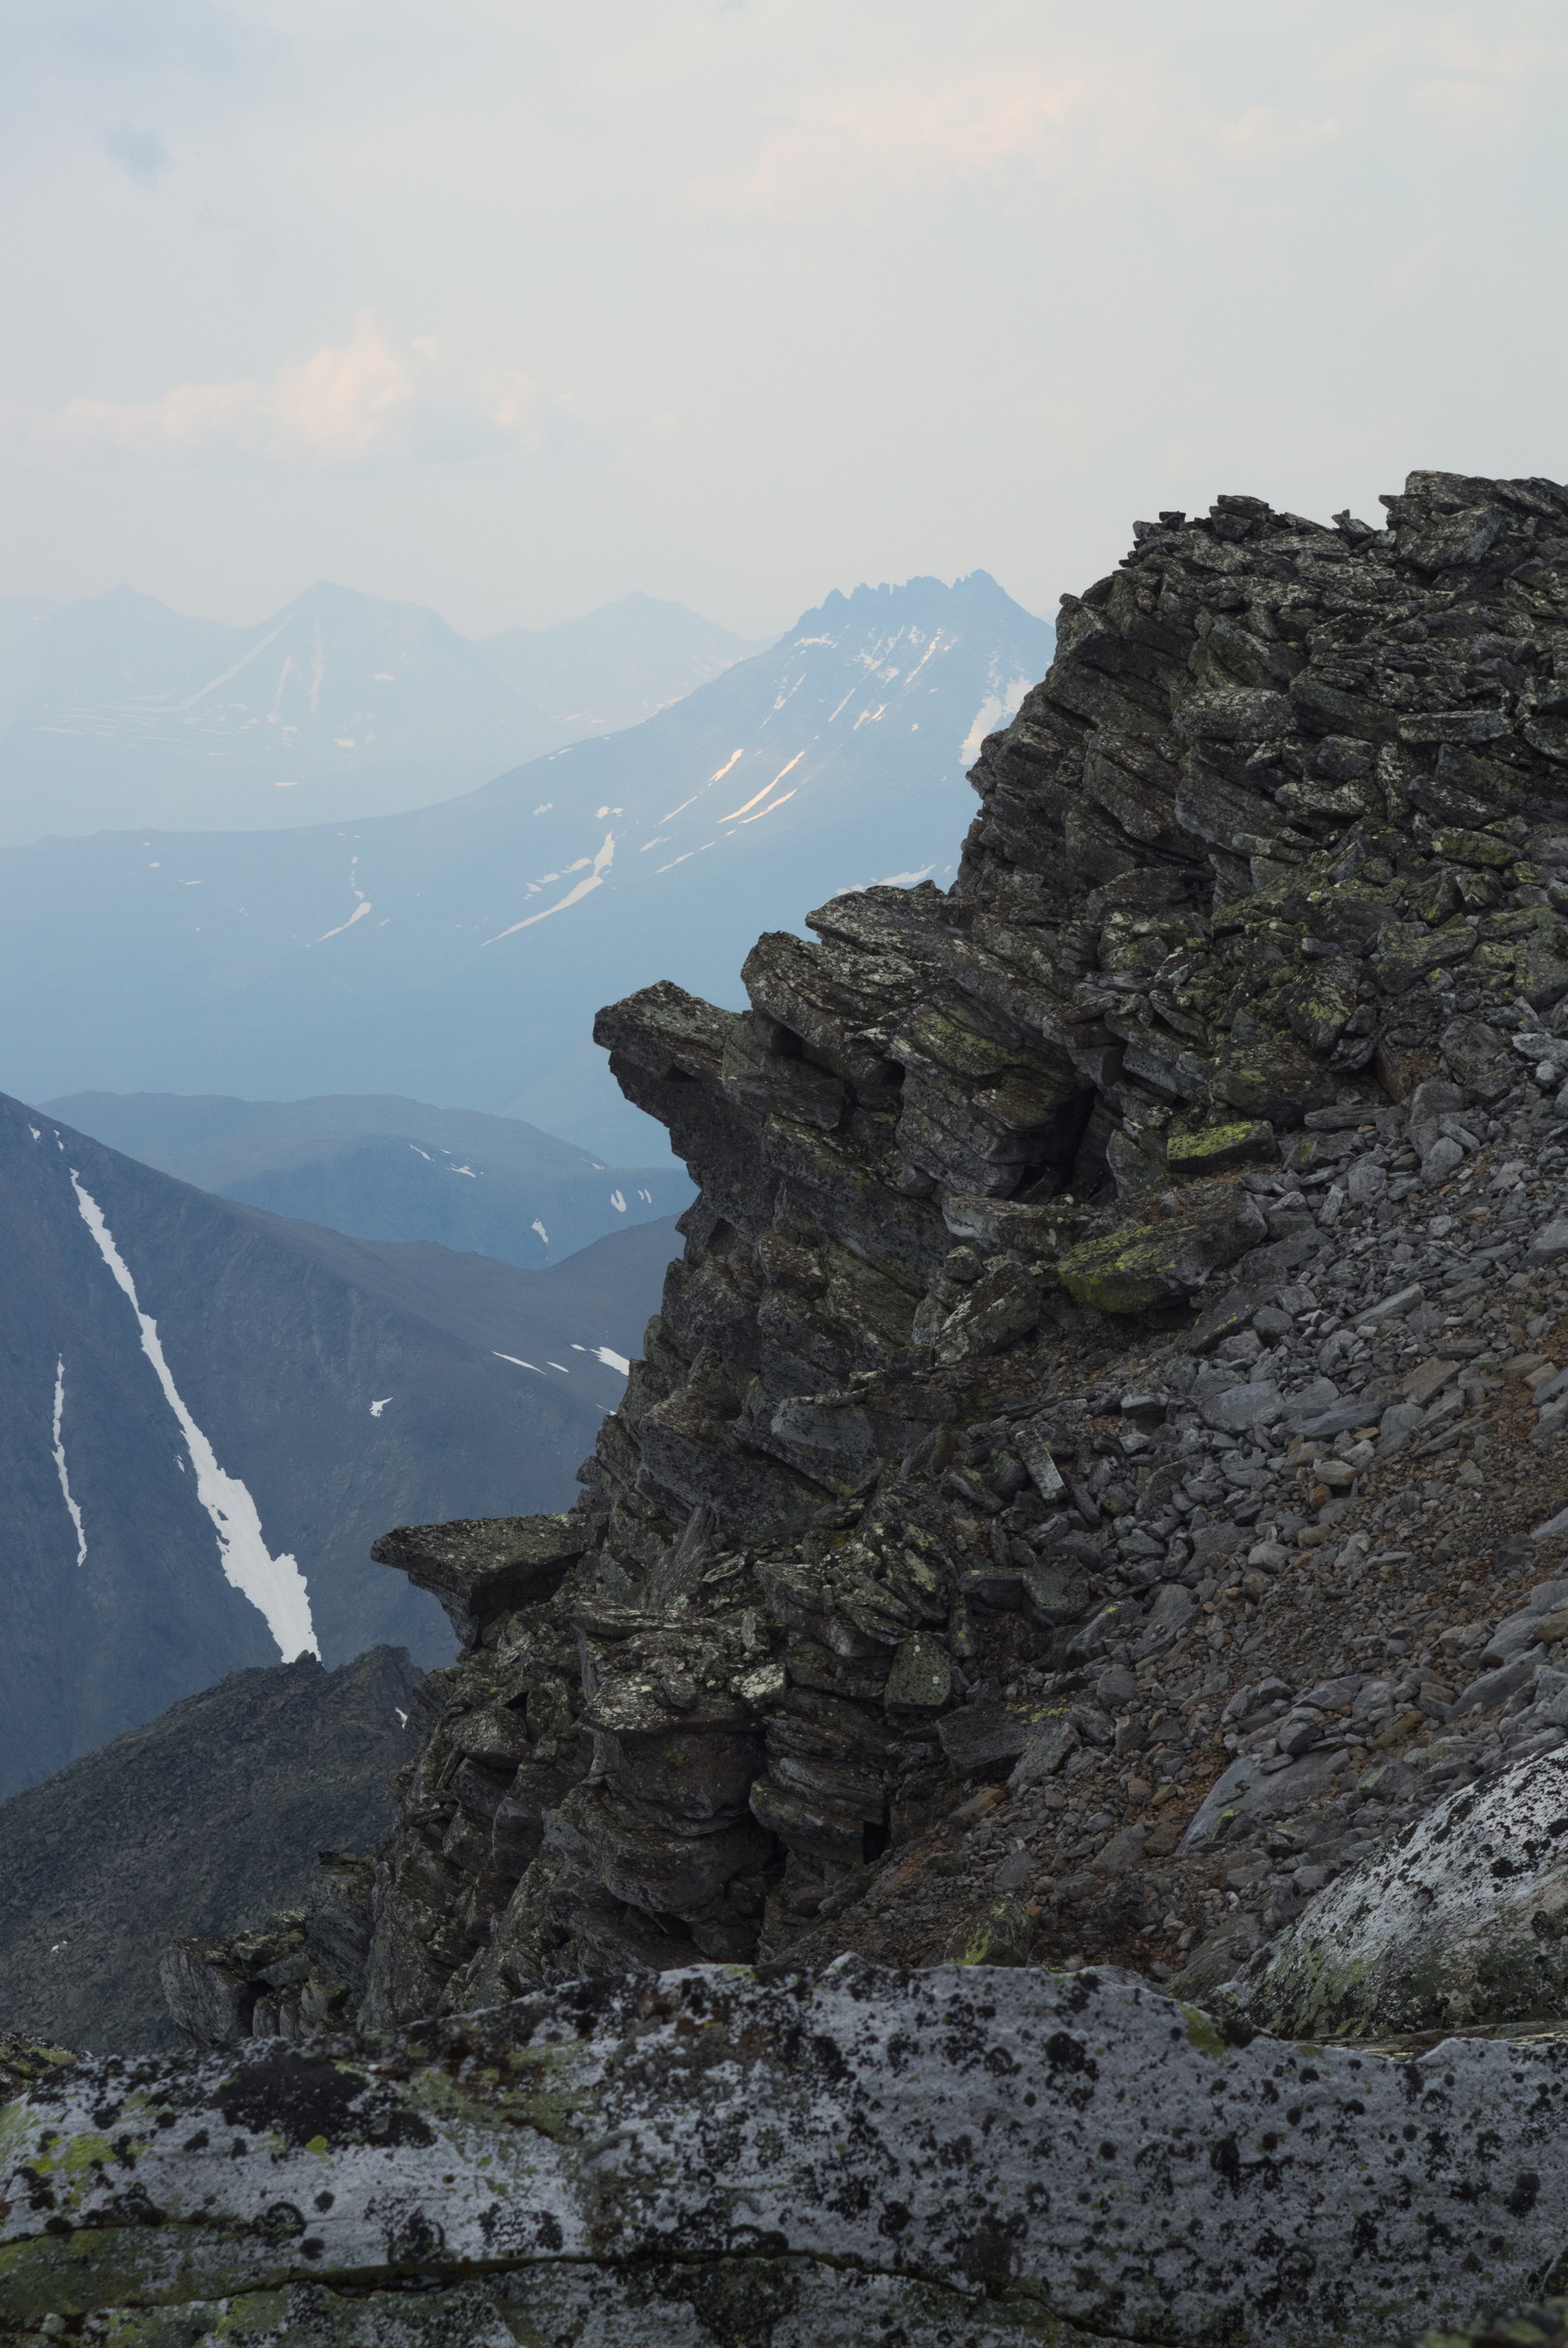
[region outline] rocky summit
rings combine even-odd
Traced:
[[[376,1552],[445,1606],[464,1652],[424,1685],[429,1736],[398,1781],[400,1823],[360,1882],[363,1927],[182,1943],[166,1970],[174,2010],[197,2044],[253,2071],[323,2016],[343,2033],[318,2066],[414,2026],[486,2080],[528,2046],[592,2037],[626,1977],[677,1973],[698,1985],[607,2026],[645,2083],[650,2016],[697,2042],[704,1996],[735,1996],[713,2035],[712,2118],[729,2046],[781,2044],[768,1982],[824,1981],[893,2034],[870,2068],[926,2081],[894,2129],[912,2148],[957,2129],[942,2065],[987,2067],[995,2104],[1085,2114],[1083,2140],[996,2160],[952,2225],[906,2196],[853,2242],[771,2187],[713,2217],[741,2138],[669,2131],[665,2251],[802,2260],[824,2302],[715,2300],[693,2340],[938,2339],[950,2331],[830,2281],[838,2271],[969,2292],[1004,2336],[1379,2342],[1434,2322],[1473,2327],[1554,2287],[1568,2159],[1548,2111],[1568,1962],[1568,488],[1419,472],[1371,523],[1314,523],[1240,495],[1141,525],[1119,569],[1062,605],[1055,662],[973,769],[981,804],[954,888],[868,888],[754,948],[740,1013],[658,984],[602,1013],[597,1031],[627,1097],[662,1122],[701,1189],[622,1406],[607,1418],[572,1512],[399,1530]],[[601,2242],[628,2224],[615,2100],[593,2090]],[[1178,2040],[1210,2083],[1149,2084]],[[1038,2228],[1035,2191],[1098,2214]],[[759,2071],[781,2143],[806,2122]],[[428,2240],[382,2262],[434,2283]],[[540,2234],[506,2233],[505,2265],[541,2259]],[[472,2050],[466,2030],[513,2031],[514,2057]],[[629,2317],[622,2341],[687,2338]]]

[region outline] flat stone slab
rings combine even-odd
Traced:
[[[591,1528],[578,1514],[566,1513],[479,1520],[456,1520],[433,1526],[396,1528],[371,1544],[373,1561],[395,1567],[439,1600],[462,1643],[472,1643],[485,1622],[501,1612],[552,1593],[591,1537]]]
[[[39,2062],[0,2115],[0,2337],[34,2333],[45,2316],[138,2348],[214,2339],[499,2348],[518,2340],[658,2348],[751,2340],[781,2348],[1059,2342],[1082,2331],[1112,2340],[1361,2348],[1532,2299],[1568,2231],[1568,2044],[1554,2037],[1456,2038],[1404,2053],[1248,2036],[1133,1981],[977,1965],[894,1974],[844,1960],[815,1981],[761,1981],[745,1970],[707,1966],[613,1985],[573,1984],[374,2048],[263,2042],[231,2059]]]

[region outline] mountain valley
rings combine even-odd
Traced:
[[[445,1660],[451,1640],[435,1603],[368,1560],[370,1542],[398,1517],[563,1507],[571,1499],[577,1463],[616,1400],[678,1241],[668,1220],[615,1231],[563,1261],[533,1271],[432,1244],[362,1241],[193,1189],[14,1101],[0,1099],[0,1204],[8,1236],[8,1274],[0,1319],[0,1467],[11,1501],[9,1559],[0,1620],[0,1792],[28,1785],[232,1670],[309,1651],[334,1666],[378,1643],[404,1644],[425,1664]]]
[[[142,1162],[216,1194],[364,1239],[429,1242],[532,1268],[560,1261],[612,1231],[669,1217],[691,1201],[694,1186],[676,1162],[612,1168],[518,1120],[384,1097],[341,1097],[280,1102],[174,1095],[81,1094],[42,1104],[49,1113]]]

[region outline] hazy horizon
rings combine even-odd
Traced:
[[[543,633],[596,617],[619,605],[639,601],[667,603],[689,612],[693,607],[678,604],[678,599],[650,596],[645,590],[634,588],[587,609],[564,611],[552,619],[506,623],[476,635],[448,618],[435,605],[411,596],[377,597],[377,590],[355,587],[345,580],[319,577],[308,580],[278,603],[232,616],[172,604],[166,597],[130,578],[121,578],[83,597],[48,597],[11,588],[0,594],[0,602],[35,603],[60,611],[73,604],[102,602],[118,594],[128,594],[155,602],[177,617],[210,622],[242,631],[253,628],[318,591],[342,592],[434,612],[459,634],[479,643],[520,627],[525,633]],[[695,614],[720,628],[728,625],[708,611]]]
[[[1,592],[75,601],[126,580],[174,609],[244,624],[322,579],[439,611],[466,636],[550,625],[642,590],[759,638],[840,584],[987,569],[1038,613],[1119,559],[1133,518],[1242,489],[1309,514],[1365,512],[1413,465],[1560,475],[1564,322],[1554,302],[1568,25],[1542,0],[1452,6],[1338,0],[1259,14],[1235,0],[1126,0],[1089,21],[1061,0],[867,1],[852,13],[805,0],[591,0],[565,18],[529,0],[87,0],[47,12],[0,4],[0,187],[19,225],[0,259],[9,334],[0,372]]]

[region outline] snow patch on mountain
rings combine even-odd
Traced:
[[[72,1168],[71,1177],[79,1211],[109,1270],[129,1302],[139,1328],[142,1348],[181,1431],[196,1478],[198,1498],[215,1525],[224,1578],[261,1612],[285,1663],[306,1652],[319,1657],[306,1582],[293,1555],[271,1556],[265,1540],[256,1503],[245,1485],[221,1470],[212,1445],[181,1398],[164,1354],[155,1320],[142,1310],[134,1282],[99,1205]]]
[[[61,1355],[57,1359],[52,1417],[53,1455],[64,1500],[75,1533],[77,1547],[76,1563],[79,1568],[86,1563],[87,1550],[81,1510],[72,1491],[63,1442],[64,1396],[64,1363]]]

